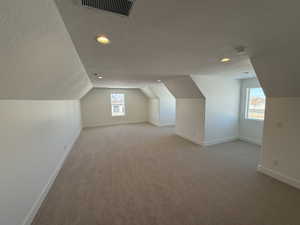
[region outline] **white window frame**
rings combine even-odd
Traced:
[[[126,106],[125,101],[126,103],[125,98],[125,94],[123,93],[111,93],[110,96],[111,114],[111,116],[114,117],[119,117],[126,116]],[[113,104],[112,101],[112,95],[116,95],[115,94],[123,95],[123,104]],[[113,107],[115,105],[123,105],[123,108],[124,110],[122,114],[115,114],[114,116]]]
[[[245,113],[244,118],[245,120],[258,121],[264,121],[264,119],[250,118],[248,116],[249,105],[250,99],[250,90],[252,89],[261,88],[259,87],[248,87],[250,88],[246,88],[246,94],[245,109]]]

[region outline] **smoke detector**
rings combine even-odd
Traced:
[[[246,47],[244,46],[239,46],[235,47],[235,49],[238,55],[242,55],[246,54]]]

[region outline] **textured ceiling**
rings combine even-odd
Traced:
[[[130,17],[126,17],[99,10],[81,7],[77,0],[56,0],[58,7],[86,69],[89,74],[96,72],[103,73],[106,78],[100,81],[96,80],[92,82],[101,87],[107,78],[106,86],[110,84],[111,76],[118,77],[119,84],[126,83],[131,76],[142,77],[138,79],[133,79],[129,83],[141,85],[143,80],[147,83],[149,79],[155,81],[157,76],[168,76],[196,74],[234,76],[240,78],[251,76],[255,74],[247,55],[241,56],[236,54],[234,47],[241,45],[247,46],[248,55],[253,56],[276,46],[299,38],[298,24],[300,17],[299,10],[300,2],[295,0],[282,1],[264,0],[254,0],[250,1],[230,0],[225,1],[213,0],[192,0],[188,1],[160,0],[137,0]],[[106,34],[111,40],[111,44],[106,46],[99,45],[94,39],[99,34]],[[233,58],[230,64],[219,64],[219,58],[227,56]]]

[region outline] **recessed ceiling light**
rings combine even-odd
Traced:
[[[232,60],[229,58],[222,58],[220,61],[224,63],[226,62],[230,62]]]
[[[161,82],[161,80],[157,80],[157,82]]]
[[[105,45],[110,43],[109,37],[108,39],[106,36],[102,35],[97,37],[97,41],[101,44]]]
[[[102,79],[104,77],[100,76],[102,75],[98,73],[94,73],[94,76],[98,78],[98,79]]]

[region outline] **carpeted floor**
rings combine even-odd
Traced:
[[[256,168],[259,154],[259,147],[242,142],[235,142],[202,148],[174,135],[172,128],[159,128],[146,124],[126,125],[88,129],[84,130],[67,160],[54,185],[34,221],[33,225],[296,225],[300,224],[300,191],[256,172]]]

